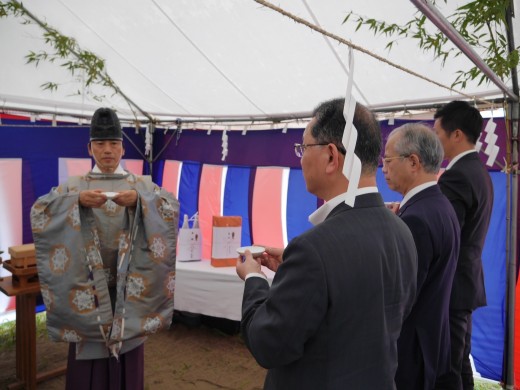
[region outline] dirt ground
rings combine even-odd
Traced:
[[[262,389],[266,371],[255,362],[238,333],[238,323],[209,317],[196,317],[183,315],[176,313],[171,329],[149,337],[145,345],[145,390],[258,390]],[[49,340],[45,334],[37,339],[37,354],[38,372],[50,370],[64,366],[66,362],[68,345],[64,343],[56,343]],[[4,389],[16,381],[15,368],[15,350],[14,345],[10,349],[0,348],[0,389]],[[65,374],[38,384],[37,390],[61,390],[65,388]],[[500,385],[488,381],[484,383],[477,381],[475,389],[482,390],[501,389]]]
[[[227,322],[205,317],[189,323],[174,316],[175,320],[170,330],[164,331],[150,337],[145,345],[145,389],[156,390],[177,389],[182,390],[245,389],[261,389],[266,371],[255,362],[237,331],[237,323]],[[50,342],[46,337],[40,337],[37,342],[37,359],[39,372],[66,365],[67,344]],[[15,353],[14,347],[10,350],[0,352],[0,388],[4,389],[15,380]],[[60,390],[65,388],[65,376],[63,375],[37,384],[37,388],[44,390]]]

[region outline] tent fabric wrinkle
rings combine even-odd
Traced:
[[[98,0],[88,2],[53,0],[45,1],[29,0],[22,3],[30,12],[62,34],[74,38],[81,48],[92,52],[105,61],[107,73],[128,97],[157,120],[173,120],[177,118],[252,117],[310,112],[320,101],[343,95],[348,63],[346,46],[253,1],[227,0],[206,0],[202,2],[154,0],[152,4],[135,1],[114,0],[109,3]],[[41,29],[33,24],[23,25],[20,20],[10,16],[0,19],[0,34],[11,37],[3,43],[3,59],[0,65],[0,101],[4,108],[68,113],[88,117],[100,105],[114,107],[123,120],[134,120],[133,112],[121,96],[99,85],[84,86],[86,75],[72,74],[58,62],[54,64],[40,62],[37,68],[24,62],[29,51],[54,51],[43,41]],[[282,0],[276,3],[278,7],[374,54],[447,86],[455,80],[457,70],[468,70],[473,64],[462,55],[452,59],[443,66],[428,53],[422,52],[413,40],[400,40],[391,51],[385,49],[387,40],[362,29],[357,31],[354,23],[342,23],[349,11],[390,22],[401,23],[411,19],[418,10],[407,0],[379,3],[375,8],[373,2],[332,0],[325,3],[315,0],[298,1]],[[365,54],[356,52],[355,99],[368,106],[385,107],[390,102],[417,100],[431,103],[431,99],[447,101],[458,96],[443,88],[407,74]],[[481,84],[471,81],[464,91],[467,95],[487,99],[503,96],[492,84]],[[42,90],[41,85],[52,81],[59,85],[57,91]],[[148,119],[137,112],[139,121]],[[520,42],[519,32],[515,30],[516,41]],[[513,0],[519,10],[520,0]]]
[[[96,109],[103,106],[116,110],[124,128],[125,157],[121,164],[134,174],[152,174],[153,180],[180,199],[180,215],[199,213],[206,258],[211,248],[210,220],[214,214],[242,216],[242,245],[259,244],[281,247],[311,226],[306,217],[324,202],[307,192],[299,160],[293,152],[293,144],[301,142],[303,130],[313,110],[320,102],[344,96],[349,72],[349,44],[361,50],[354,51],[356,67],[352,82],[352,98],[392,120],[381,120],[383,136],[411,119],[411,114],[421,109],[422,119],[431,125],[432,109],[451,100],[493,101],[498,108],[506,96],[493,84],[469,80],[462,94],[445,88],[454,82],[459,71],[467,71],[475,65],[464,55],[449,58],[444,65],[430,53],[423,51],[413,39],[399,39],[389,52],[386,39],[343,19],[350,12],[390,23],[404,24],[420,13],[411,0],[378,1],[354,0],[278,0],[275,4],[285,15],[268,7],[264,0],[153,0],[149,3],[138,0],[24,0],[23,5],[37,18],[104,61],[105,71],[122,93],[96,83],[85,85],[89,75],[81,71],[70,72],[64,63],[71,59],[26,64],[29,52],[52,54],[56,50],[44,41],[43,28],[10,15],[0,18],[0,36],[4,37],[0,65],[0,170],[0,249],[33,241],[29,222],[30,209],[36,199],[61,182],[93,165],[86,152],[90,118]],[[488,161],[496,196],[483,259],[488,306],[477,310],[474,315],[473,356],[477,372],[485,378],[502,381],[509,346],[506,301],[506,250],[507,224],[511,217],[504,188],[510,184],[503,165],[510,142],[503,119],[495,118],[497,128],[481,136],[479,154],[484,162]],[[378,187],[385,201],[401,201],[400,195],[388,189],[380,168],[377,174]],[[436,2],[436,6],[445,17],[463,2]],[[518,14],[513,22],[513,36],[518,47],[520,32]],[[12,302],[0,300],[0,311],[12,307]],[[57,90],[42,88],[47,82],[58,85]],[[428,19],[424,26],[430,31],[437,29]],[[520,10],[520,0],[512,0],[513,9]],[[146,133],[151,154],[145,157]],[[515,354],[520,357],[519,339],[517,335]],[[225,131],[226,154],[223,161],[223,135]],[[458,50],[451,41],[446,47]],[[515,369],[520,372],[518,358]]]

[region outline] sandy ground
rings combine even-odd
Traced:
[[[261,389],[266,371],[258,365],[251,356],[239,334],[235,333],[236,329],[234,323],[215,324],[212,319],[206,319],[199,325],[189,325],[176,321],[170,330],[151,336],[145,344],[145,389],[159,390],[163,389],[198,390],[227,389]],[[55,343],[42,336],[37,342],[37,356],[39,372],[66,365],[67,347],[66,343]],[[15,380],[15,353],[14,348],[0,352],[0,388],[4,389]],[[65,375],[38,384],[38,389],[47,390],[65,389]]]
[[[238,333],[238,323],[207,317],[182,317],[177,313],[172,328],[150,337],[145,345],[145,389],[154,390],[257,390],[262,389],[266,371],[255,362]],[[37,359],[39,372],[61,367],[65,365],[68,345],[64,343],[56,343],[48,340],[46,336],[41,336],[37,341]],[[15,354],[14,347],[8,349],[0,348],[0,390],[15,382]],[[65,376],[63,375],[37,384],[37,390],[62,390],[65,386]],[[477,381],[476,389],[481,390],[502,389],[497,383]]]

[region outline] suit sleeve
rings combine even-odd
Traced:
[[[284,260],[278,269],[270,289],[266,280],[259,278],[250,278],[246,280],[242,310],[242,321],[241,326],[242,334],[249,349],[259,364],[267,369],[288,364],[300,358],[303,354],[306,341],[313,336],[319,327],[325,315],[327,307],[327,287],[323,267],[319,255],[311,244],[304,239],[298,238],[291,242],[284,253]]]
[[[417,216],[403,214],[402,218],[409,228],[412,234],[417,251],[418,257],[417,282],[416,296],[418,296],[421,290],[423,284],[427,277],[432,262],[435,249],[432,245],[432,240],[430,231],[424,220]]]
[[[466,176],[461,174],[455,170],[446,170],[440,177],[438,183],[441,190],[451,203],[456,213],[460,227],[462,230],[468,208],[471,203],[471,188],[467,182]]]

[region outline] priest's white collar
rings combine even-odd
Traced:
[[[114,174],[118,174],[123,175],[127,173],[121,166],[120,163],[117,168],[113,173]],[[92,170],[93,173],[103,173],[96,164]]]

